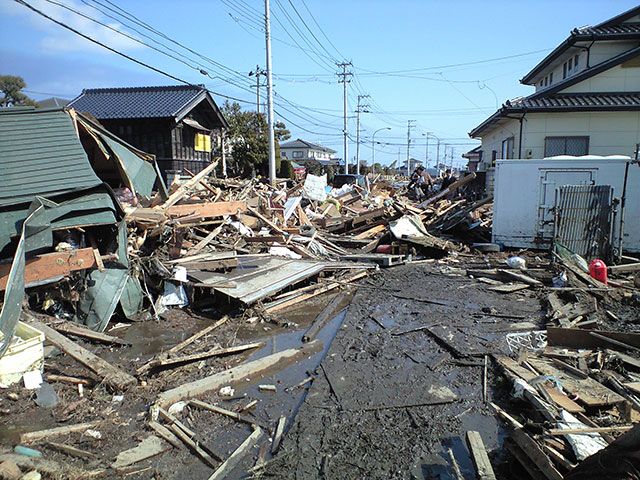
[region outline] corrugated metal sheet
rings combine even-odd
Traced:
[[[322,262],[304,260],[293,260],[276,257],[260,257],[242,256],[238,258],[240,264],[234,270],[228,273],[216,273],[194,270],[188,270],[189,277],[208,285],[235,283],[235,288],[219,287],[212,287],[216,290],[237,299],[246,304],[250,304],[275,294],[285,288],[320,272],[327,266]]]
[[[608,185],[568,185],[557,188],[556,192],[555,239],[559,243],[588,260],[598,258],[608,261],[611,255],[612,239],[612,212],[613,188]]]
[[[0,206],[13,205],[31,201],[35,195],[48,196],[64,193],[77,189],[92,187],[102,183],[93,170],[78,138],[72,121],[68,114],[61,110],[47,110],[20,108],[0,109]]]

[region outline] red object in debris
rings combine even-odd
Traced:
[[[391,254],[392,245],[379,245],[376,250],[376,254],[377,253]]]
[[[608,283],[607,274],[607,265],[601,260],[597,259],[592,261],[589,265],[590,276],[595,279],[606,284]]]

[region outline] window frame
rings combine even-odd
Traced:
[[[551,156],[548,153],[548,140],[556,140],[563,139],[565,143],[564,144],[564,153],[560,153],[559,155],[569,155],[566,153],[567,149],[567,141],[570,139],[574,140],[579,139],[586,140],[586,152],[582,155],[589,155],[590,140],[590,136],[579,135],[575,136],[546,136],[544,142],[544,157],[546,158]]]

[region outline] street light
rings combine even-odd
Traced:
[[[382,130],[391,130],[391,127],[383,127],[373,132],[372,137],[372,169],[375,169],[375,137],[376,133]]]

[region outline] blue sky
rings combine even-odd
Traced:
[[[407,120],[416,120],[411,136],[411,157],[425,159],[427,131],[441,139],[440,155],[453,151],[455,164],[464,164],[461,154],[477,145],[466,134],[508,99],[532,93],[533,87],[520,85],[519,80],[576,27],[596,24],[637,5],[632,1],[483,1],[271,0],[272,42],[276,118],[286,123],[293,137],[318,142],[337,150],[336,156],[342,157],[342,85],[337,82],[335,62],[352,61],[354,77],[349,86],[349,158],[355,155],[357,95],[365,95],[370,112],[361,114],[361,159],[371,161],[372,132],[389,127],[376,133],[375,161],[387,164],[407,154]],[[219,105],[226,95],[245,101],[243,107],[255,110],[255,78],[247,74],[258,65],[265,68],[265,47],[263,27],[264,2],[253,0],[135,0],[24,0],[32,6],[112,48],[188,82],[207,85]],[[173,80],[112,53],[68,31],[11,0],[0,0],[0,73],[22,76],[28,84],[27,93],[36,100],[53,96],[73,98],[86,88],[176,84]],[[110,30],[55,4],[61,4],[110,26]],[[429,136],[431,163],[436,156],[435,137]],[[171,58],[134,40],[145,42],[179,59]],[[142,22],[167,38],[140,26]],[[168,38],[195,52],[187,51]]]

